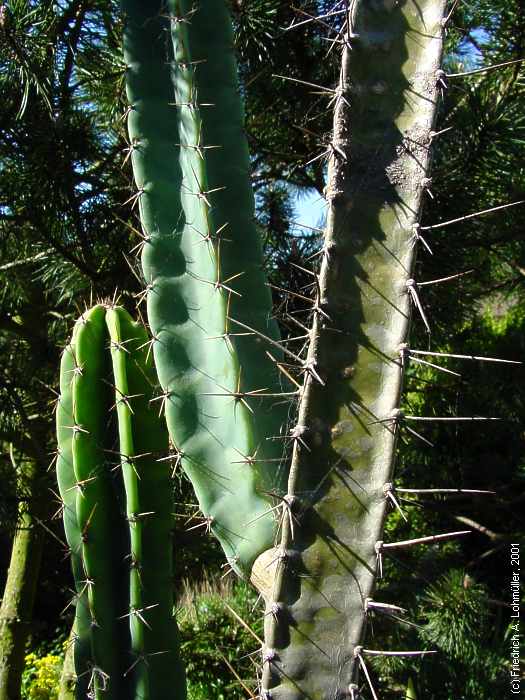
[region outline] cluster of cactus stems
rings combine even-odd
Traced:
[[[266,603],[260,699],[357,700],[362,689],[377,699],[365,659],[379,653],[425,654],[426,650],[384,652],[363,647],[367,616],[388,606],[372,599],[384,553],[405,543],[383,543],[382,531],[389,504],[397,504],[392,478],[396,440],[412,419],[399,409],[404,367],[415,354],[406,344],[412,301],[427,324],[413,277],[416,249],[423,240],[419,224],[422,197],[429,180],[430,152],[439,87],[445,0],[356,0],[347,4],[339,39],[342,66],[338,85],[326,91],[335,112],[326,190],[327,224],[315,279],[307,355],[299,358],[281,344],[262,267],[230,16],[226,0],[122,0],[127,78],[129,148],[136,188],[129,202],[139,212],[142,228],[141,253],[150,336],[115,305],[99,305],[80,318],[63,359],[58,423],[59,443],[58,475],[77,588],[75,631],[76,697],[184,699],[184,673],[178,659],[171,576],[172,522],[169,479],[168,438],[157,415],[166,416],[170,457],[192,480],[202,513],[202,524],[219,538],[231,568],[257,585]],[[120,456],[118,478],[108,466],[108,450]],[[423,543],[463,533],[422,536]],[[156,379],[149,357],[153,356],[161,389],[154,390]]]

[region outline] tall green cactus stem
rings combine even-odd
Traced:
[[[119,307],[98,305],[83,315],[76,325],[71,343],[62,357],[61,396],[57,418],[59,441],[59,486],[64,502],[64,519],[68,543],[72,550],[74,571],[79,598],[75,623],[75,666],[80,682],[75,696],[85,698],[86,677],[97,697],[160,700],[168,697],[185,698],[184,674],[178,656],[177,630],[173,614],[171,483],[167,433],[151,402],[156,386],[156,378],[148,352],[148,338],[144,328],[133,322],[125,310]],[[112,454],[117,456],[119,470],[111,469],[109,463]],[[91,450],[78,450],[79,437]],[[71,493],[77,494],[72,504]]]
[[[356,697],[350,686],[360,665],[367,604],[375,585],[378,552],[387,505],[387,485],[392,479],[395,445],[402,415],[398,410],[402,379],[400,345],[407,337],[410,313],[407,282],[412,276],[417,228],[428,169],[438,85],[444,0],[398,3],[391,0],[355,0],[349,13],[339,86],[334,95],[334,129],[326,195],[328,215],[319,281],[321,314],[315,318],[308,358],[325,384],[307,374],[302,394],[287,495],[289,516],[285,519],[280,547],[262,557],[259,566],[274,560],[275,577],[268,603],[264,657],[263,696],[281,700],[329,700]]]
[[[207,525],[217,535],[233,568],[247,575],[256,557],[274,543],[277,525],[271,511],[274,491],[281,494],[286,480],[281,463],[282,443],[267,438],[279,436],[287,416],[278,369],[265,355],[268,348],[252,330],[276,341],[277,327],[271,319],[271,299],[261,271],[262,254],[254,223],[254,203],[249,184],[249,165],[235,65],[230,21],[225,0],[208,0],[202,3],[123,0],[126,23],[124,38],[129,106],[128,124],[137,194],[144,237],[142,264],[147,285],[148,313],[155,361],[163,391],[162,398],[170,434],[181,462],[192,481]]]
[[[118,508],[104,448],[111,394],[110,388],[102,383],[102,379],[108,376],[109,362],[104,307],[98,306],[82,316],[76,325],[71,343],[64,352],[61,370],[61,396],[58,415],[59,474],[72,466],[73,472],[59,477],[59,486],[70,490],[62,493],[64,501],[64,523],[69,545],[74,553],[74,570],[81,611],[76,618],[77,645],[74,656],[89,648],[89,656],[79,660],[79,676],[88,670],[88,684],[98,697],[107,688],[106,697],[117,698],[122,691],[122,673],[115,650],[122,646],[122,635],[116,612],[122,596],[118,569],[124,567],[124,548],[119,541]],[[69,503],[69,493],[75,493],[74,514]],[[67,410],[71,408],[71,421],[62,422]],[[84,599],[89,610],[89,621],[83,609]],[[76,553],[80,551],[81,565],[76,561]],[[108,532],[115,533],[111,539]]]
[[[126,499],[126,516],[129,527],[130,601],[128,614],[131,634],[131,658],[129,667],[134,666],[133,697],[147,699],[172,697],[185,698],[184,674],[177,655],[178,637],[174,619],[172,541],[173,520],[170,472],[173,466],[168,459],[168,436],[163,422],[150,402],[156,390],[157,378],[147,354],[148,338],[146,330],[139,324],[135,323],[122,308],[107,308],[105,321],[109,331],[118,420],[119,449]]]

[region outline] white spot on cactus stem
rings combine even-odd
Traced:
[[[263,665],[266,664],[270,664],[276,659],[277,655],[276,651],[274,649],[268,648],[264,653],[262,657]]]
[[[378,577],[382,579],[383,573],[383,564],[382,555],[383,541],[377,541],[374,547],[376,555],[376,564],[378,571]]]
[[[410,356],[410,351],[409,347],[407,343],[401,343],[398,347],[398,351],[401,362],[401,365],[404,366],[405,362]]]
[[[406,287],[411,298],[414,304],[419,312],[428,333],[430,334],[430,327],[425,313],[417,291],[418,286],[414,279],[408,279],[406,283]]]
[[[77,365],[72,369],[67,371],[66,373],[71,373],[75,376],[82,376],[83,372],[83,368],[81,365]]]
[[[74,436],[76,436],[80,434],[81,433],[88,435],[90,434],[88,430],[77,424],[76,424],[72,426],[64,426],[70,428],[72,431]]]
[[[308,451],[311,451],[307,444],[303,438],[309,431],[308,426],[298,424],[293,428],[291,429],[290,434],[293,440],[299,443]]]
[[[194,7],[187,12],[183,14],[171,14],[167,15],[168,19],[175,24],[179,24],[183,23],[190,24],[190,18],[198,11],[198,7]]]
[[[283,501],[292,509],[298,505],[299,501],[299,500],[296,495],[291,494],[287,494],[283,497]]]
[[[390,500],[394,506],[399,512],[403,519],[407,522],[408,520],[401,507],[395,495],[395,489],[392,483],[389,482],[384,485],[383,490],[386,498]]]
[[[404,412],[401,408],[396,408],[391,411],[390,415],[390,419],[397,422],[401,421],[405,416]]]
[[[373,85],[371,89],[371,90],[374,94],[381,95],[386,93],[387,91],[387,84],[383,81],[379,81]]]
[[[412,230],[413,232],[409,243],[411,248],[415,246],[417,242],[421,241],[421,242],[429,253],[433,255],[433,252],[428,244],[425,239],[421,236],[420,231],[421,227],[419,223],[414,223],[412,226]]]
[[[354,683],[351,683],[348,688],[350,695],[350,700],[359,700],[359,690],[358,686]]]
[[[103,691],[107,689],[110,676],[100,668],[95,666],[90,671],[91,674],[88,686],[88,690],[94,690],[94,683],[97,678],[100,684],[101,681],[101,686],[97,689]]]
[[[267,611],[264,614],[265,616],[272,615],[276,620],[278,616],[282,611],[283,607],[284,606],[280,603],[276,602],[272,602],[269,607]]]
[[[438,69],[435,73],[436,85],[443,89],[447,89],[447,84],[445,79],[446,77],[446,73],[443,69]]]

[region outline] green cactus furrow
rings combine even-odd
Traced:
[[[358,656],[366,621],[366,600],[374,591],[377,565],[375,544],[380,541],[387,505],[386,485],[391,481],[396,440],[400,427],[396,419],[402,382],[400,344],[406,340],[410,314],[407,283],[414,267],[414,227],[419,220],[424,178],[428,177],[429,148],[437,98],[437,72],[441,55],[443,0],[398,4],[385,0],[373,3],[356,1],[353,5],[354,34],[344,52],[339,90],[336,95],[333,142],[337,149],[331,159],[326,197],[329,207],[319,284],[321,305],[328,316],[315,319],[309,356],[326,386],[321,386],[311,374],[305,379],[296,431],[303,441],[295,441],[288,491],[291,514],[285,520],[280,548],[262,557],[261,562],[275,560],[275,580],[268,596],[263,686],[266,698],[285,700],[342,698],[350,696],[350,685],[359,669]]]
[[[168,460],[168,434],[151,401],[157,382],[145,329],[132,321],[125,309],[100,304],[82,315],[75,327],[71,342],[64,354],[61,367],[61,395],[57,416],[58,452],[57,475],[64,504],[64,521],[68,543],[72,550],[73,571],[79,599],[75,621],[75,667],[77,678],[75,697],[84,699],[90,691],[97,698],[128,698],[136,700],[163,700],[167,697],[185,698],[185,679],[178,653],[178,636],[173,607],[173,587],[171,466]]]
[[[279,444],[265,439],[280,433],[287,411],[273,399],[246,395],[251,391],[282,392],[277,369],[266,359],[264,346],[251,334],[240,339],[228,318],[230,314],[266,335],[276,336],[275,325],[269,321],[271,310],[269,294],[262,284],[259,251],[253,224],[253,199],[238,182],[238,172],[247,178],[249,166],[245,141],[239,128],[236,138],[212,127],[225,119],[220,96],[204,80],[202,90],[210,104],[206,107],[201,99],[201,74],[209,77],[213,62],[219,62],[230,92],[236,87],[235,65],[231,56],[224,62],[220,50],[231,37],[224,0],[214,0],[194,9],[185,3],[169,2],[170,16],[164,18],[173,40],[170,77],[159,65],[157,72],[149,58],[142,63],[143,74],[162,74],[164,81],[135,80],[135,72],[128,76],[128,98],[132,106],[128,123],[130,138],[142,145],[132,156],[137,186],[145,188],[139,200],[142,224],[148,240],[143,249],[142,264],[148,288],[148,317],[153,336],[153,347],[171,437],[180,454],[182,465],[192,480],[204,516],[221,543],[232,566],[247,575],[255,558],[275,542],[276,522],[270,511],[273,502],[270,490],[282,491],[283,479]],[[136,2],[122,2],[126,15],[125,54],[128,64],[139,68],[152,34],[142,29],[161,22],[157,7],[149,2],[150,22],[146,22]],[[193,23],[200,23],[215,29],[209,49],[194,38]],[[166,161],[171,163],[171,183],[163,180],[162,198],[150,196],[149,179],[162,178],[167,169]],[[234,163],[233,173],[219,174],[219,166],[208,167],[215,145],[220,145],[221,161]],[[161,139],[172,128],[170,147]],[[205,143],[208,138],[224,139],[222,144]],[[240,111],[239,105],[232,112],[233,126]],[[235,214],[235,197],[242,215]],[[251,413],[257,406],[257,420]],[[181,21],[187,14],[191,22]]]

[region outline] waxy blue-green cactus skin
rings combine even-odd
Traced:
[[[56,469],[58,487],[62,502],[64,526],[76,588],[75,615],[73,641],[73,653],[76,672],[76,689],[79,694],[86,695],[88,691],[89,673],[88,659],[90,658],[90,632],[91,619],[87,597],[87,590],[82,581],[84,577],[81,554],[82,542],[82,534],[79,528],[76,510],[77,485],[73,464],[72,444],[74,419],[73,405],[72,380],[76,365],[75,357],[69,346],[64,352],[61,360],[60,383],[60,399],[57,405],[56,419],[58,446]]]
[[[125,645],[125,630],[117,618],[123,591],[122,586],[125,550],[123,544],[124,530],[119,525],[117,515],[119,508],[104,446],[111,447],[105,439],[111,395],[111,388],[101,381],[108,376],[109,362],[108,342],[105,327],[105,309],[99,306],[84,314],[75,327],[71,342],[64,352],[61,370],[61,395],[57,417],[59,461],[59,487],[66,486],[66,491],[61,494],[64,500],[64,522],[68,543],[74,554],[74,570],[80,607],[76,620],[75,657],[79,657],[79,675],[86,673],[88,687],[99,696],[110,680],[109,698],[116,698],[123,690],[122,670],[114,650]],[[72,492],[75,496],[74,503],[68,504]],[[66,478],[62,472],[73,467]],[[65,413],[71,408],[70,417]]]
[[[138,203],[144,235],[142,265],[147,287],[148,318],[153,338],[153,350],[163,394],[163,404],[172,441],[193,484],[205,521],[221,542],[231,566],[246,576],[257,556],[274,543],[277,529],[272,493],[282,494],[286,476],[281,454],[288,409],[279,370],[266,354],[272,347],[248,329],[277,340],[277,325],[271,318],[271,298],[263,279],[261,246],[254,224],[254,202],[249,180],[249,163],[233,50],[233,39],[227,4],[222,0],[209,0],[196,6],[188,2],[143,2],[124,0],[125,26],[124,40],[129,107],[128,126]],[[273,348],[273,354],[280,360],[280,351]]]
[[[74,632],[75,640],[76,697],[116,698],[157,700],[185,698],[184,672],[178,656],[178,637],[173,608],[173,597],[171,464],[168,459],[168,434],[151,401],[155,394],[157,380],[148,351],[148,337],[144,328],[133,321],[122,307],[100,304],[83,314],[76,324],[71,341],[64,352],[61,367],[61,394],[57,412],[58,454],[57,473],[60,493],[64,504],[64,522],[68,544],[71,550],[77,597]]]

